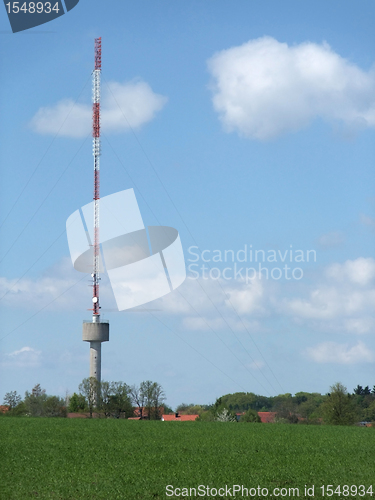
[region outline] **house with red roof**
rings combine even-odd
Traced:
[[[260,418],[262,423],[273,423],[275,422],[276,412],[258,412],[258,414]]]
[[[134,417],[128,418],[134,420],[149,419],[149,417],[148,413],[149,409],[146,407],[135,407],[134,410]],[[160,407],[159,406],[158,411],[159,416],[161,416],[162,415],[164,411],[164,407]],[[155,408],[151,408],[151,412],[155,412]]]
[[[259,417],[260,417],[262,423],[274,423],[275,421],[276,412],[257,412]],[[244,415],[247,412],[244,412],[240,413],[236,413],[236,416],[238,422],[243,414]]]

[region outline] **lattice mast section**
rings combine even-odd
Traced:
[[[101,37],[95,39],[95,68],[93,72],[93,145],[94,167],[94,224],[93,269],[92,277],[93,279],[93,322],[99,322],[100,318],[99,290],[100,252],[99,227],[99,211],[100,189],[100,101],[101,79]]]

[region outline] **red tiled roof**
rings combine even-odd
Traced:
[[[134,414],[135,416],[140,418],[141,412],[140,410],[142,409],[142,414],[143,418],[148,417],[148,408],[146,407],[135,407],[134,410]],[[159,414],[163,414],[164,410],[164,407],[160,407],[159,410]],[[156,408],[152,408],[153,411]]]
[[[198,414],[194,415],[179,415],[177,418],[174,413],[169,415],[162,415],[162,420],[167,421],[195,421],[199,416]]]
[[[0,412],[5,413],[8,411],[9,411],[10,407],[6,405],[0,405]]]
[[[276,413],[277,412],[258,412],[258,414],[260,418],[262,423],[273,423],[275,419]]]

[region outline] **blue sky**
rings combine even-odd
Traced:
[[[374,384],[375,343],[374,338],[375,267],[374,252],[375,216],[374,174],[375,80],[374,5],[370,2],[331,1],[237,2],[157,2],[117,3],[110,9],[105,2],[81,0],[73,10],[50,23],[13,35],[4,10],[1,20],[1,98],[0,273],[1,296],[0,397],[11,389],[23,393],[38,382],[50,393],[74,392],[88,372],[88,345],[81,340],[81,320],[90,318],[90,291],[88,280],[72,268],[65,232],[66,218],[92,198],[92,163],[90,128],[91,82],[94,37],[103,37],[103,127],[101,169],[101,196],[134,187],[145,224],[173,226],[180,232],[189,276],[192,245],[212,256],[214,251],[253,249],[268,251],[316,250],[316,261],[289,264],[302,269],[302,279],[266,279],[263,273],[247,283],[242,279],[192,279],[192,273],[179,289],[147,306],[153,311],[116,312],[109,284],[103,275],[102,316],[110,320],[110,343],[103,344],[102,377],[108,380],[122,380],[130,384],[149,379],[161,382],[171,407],[183,402],[209,403],[227,392],[248,391],[266,395],[305,390],[325,393],[336,380],[348,386]],[[238,262],[209,262],[221,273],[228,265],[232,271]],[[274,267],[282,267],[279,261],[262,263],[270,274]],[[123,114],[133,123],[132,131],[124,121]]]

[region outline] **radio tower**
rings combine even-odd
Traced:
[[[93,309],[89,309],[93,311],[92,322],[84,321],[83,326],[83,340],[90,343],[90,377],[95,377],[100,383],[101,379],[101,343],[109,340],[109,324],[100,320],[99,284],[100,260],[99,218],[100,190],[100,101],[101,79],[101,38],[95,38],[95,65],[93,73],[93,145],[94,167],[94,194],[93,198],[94,218],[93,271],[92,276],[93,298],[92,297]]]
[[[93,144],[94,166],[94,249],[93,272],[92,276],[93,280],[93,322],[98,322],[100,318],[99,291],[99,255],[100,251],[99,244],[99,211],[100,189],[100,112],[101,56],[101,37],[95,40],[95,68],[93,72]]]

